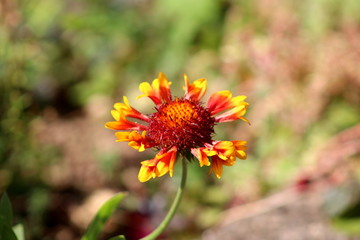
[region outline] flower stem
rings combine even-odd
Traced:
[[[183,190],[185,189],[187,174],[187,159],[183,157],[182,158],[182,173],[181,182],[176,194],[175,198],[167,214],[163,220],[155,230],[148,235],[143,238],[139,239],[142,240],[153,240],[157,238],[166,228],[169,224],[175,214],[177,209],[179,205],[183,194]]]

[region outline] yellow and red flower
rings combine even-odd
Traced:
[[[246,141],[216,141],[212,139],[214,132],[214,127],[217,123],[233,121],[240,119],[250,123],[243,117],[249,104],[245,100],[247,96],[239,96],[233,97],[230,91],[220,91],[211,95],[205,107],[200,101],[206,92],[207,84],[206,79],[199,79],[190,84],[188,77],[184,75],[185,84],[184,89],[186,94],[181,98],[173,97],[170,88],[171,84],[163,73],[159,73],[158,78],[153,81],[151,85],[147,82],[140,83],[139,89],[144,94],[137,97],[148,97],[154,102],[156,111],[152,114],[146,115],[131,107],[126,96],[123,103],[116,103],[111,113],[115,120],[104,125],[109,129],[126,131],[116,132],[117,141],[128,142],[128,145],[140,152],[148,148],[155,148],[160,150],[153,159],[142,161],[138,177],[142,183],[152,178],[159,177],[167,173],[172,176],[178,154],[186,155],[190,153],[198,159],[200,166],[210,166],[216,177],[221,178],[223,166],[232,166],[237,158],[246,160]],[[130,121],[128,118],[140,120],[141,122]]]

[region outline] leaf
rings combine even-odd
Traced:
[[[15,234],[12,229],[7,223],[8,222],[3,221],[3,218],[0,218],[0,239],[12,240],[18,240]]]
[[[126,193],[118,193],[106,202],[103,204],[90,224],[86,232],[82,238],[80,239],[83,240],[92,240],[97,239],[101,232],[104,226],[108,219],[109,219],[120,203],[126,195]]]
[[[0,203],[0,215],[8,226],[11,227],[12,225],[13,216],[11,203],[6,193],[7,192],[4,192],[1,198]]]
[[[17,224],[17,225],[12,228],[12,229],[18,240],[25,240],[24,227],[22,224]]]

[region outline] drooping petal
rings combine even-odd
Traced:
[[[105,125],[105,127],[110,129],[117,130],[146,130],[147,128],[146,126],[133,122],[127,120],[124,114],[115,110],[112,110],[111,112],[114,117],[117,121],[107,122]]]
[[[192,149],[191,151],[194,156],[198,159],[201,167],[204,165],[211,166],[210,173],[213,171],[217,178],[221,177],[223,169],[223,165],[231,166],[235,163],[236,157],[236,150],[238,145],[240,150],[242,142],[222,141],[214,141],[212,145],[210,144],[205,144],[205,147]],[[209,161],[208,157],[211,157],[211,164]]]
[[[124,103],[116,103],[114,104],[114,108],[119,112],[121,112],[126,116],[139,119],[144,121],[149,122],[149,117],[141,113],[137,110],[130,106],[129,102],[126,96],[124,96],[123,99],[124,99]],[[114,118],[116,119],[115,116]]]
[[[195,101],[199,101],[204,95],[206,91],[207,87],[207,82],[205,78],[195,80],[191,85],[186,74],[184,74],[185,88],[184,86],[185,94],[185,99],[190,99]]]
[[[210,169],[209,173],[214,172],[214,173],[217,178],[221,178],[223,170],[223,165],[228,166],[232,166],[235,162],[235,160],[233,159],[229,159],[225,160],[221,158],[220,157],[215,155],[215,156],[212,157],[211,169]]]
[[[158,164],[159,160],[155,158],[156,159],[146,160],[141,162],[142,165],[140,169],[138,174],[138,178],[140,182],[145,182],[153,178],[157,177],[156,172],[156,165]]]
[[[129,142],[128,145],[133,148],[141,152],[148,148],[152,147],[150,142],[148,138],[146,138],[146,131],[143,131],[141,135],[136,131],[133,131],[129,132],[116,132],[115,135],[118,139],[117,141]]]
[[[216,155],[220,157],[222,159],[226,160],[226,159],[234,157],[235,152],[235,148],[233,143],[230,141],[219,141],[213,146],[213,150],[216,151]]]
[[[212,172],[214,172],[215,176],[219,179],[221,178],[223,170],[223,165],[221,164],[222,160],[216,156],[212,157],[212,163],[211,168],[209,172],[209,174]]]
[[[246,141],[216,141],[211,150],[216,152],[216,154],[211,157],[211,166],[210,173],[213,171],[217,178],[220,178],[222,174],[224,164],[226,166],[233,166],[235,162],[237,157],[241,159],[245,159],[246,157],[246,152],[245,154],[246,146]]]
[[[192,147],[191,152],[199,161],[200,167],[205,166],[203,165],[209,166],[210,164],[210,162],[207,154],[204,150],[205,148],[203,147],[201,148],[193,148]]]
[[[169,169],[169,173],[171,177],[173,176],[174,166],[176,160],[177,154],[177,149],[176,147],[172,147],[169,151],[165,152],[165,153],[158,156],[157,157],[161,160],[159,161],[164,162]]]
[[[212,145],[208,144],[206,149],[202,150],[209,156],[216,156],[226,161],[231,160],[235,160],[236,156],[235,148],[233,142],[229,141],[214,141]]]
[[[157,154],[156,154],[155,158],[141,162],[142,165],[140,169],[138,177],[139,181],[143,182],[147,181],[152,178],[163,176],[164,174],[169,173],[171,177],[173,175],[174,165],[176,161],[177,151],[176,147],[174,147],[169,150],[165,152],[162,151]]]

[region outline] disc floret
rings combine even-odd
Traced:
[[[211,115],[209,111],[198,103],[187,99],[174,99],[176,100],[164,104],[159,107],[156,112],[151,115],[148,127],[148,137],[154,141],[155,145],[161,148],[167,149],[175,146],[181,154],[188,150],[202,146],[207,143],[210,144],[212,140],[212,136],[214,132],[215,119]]]

